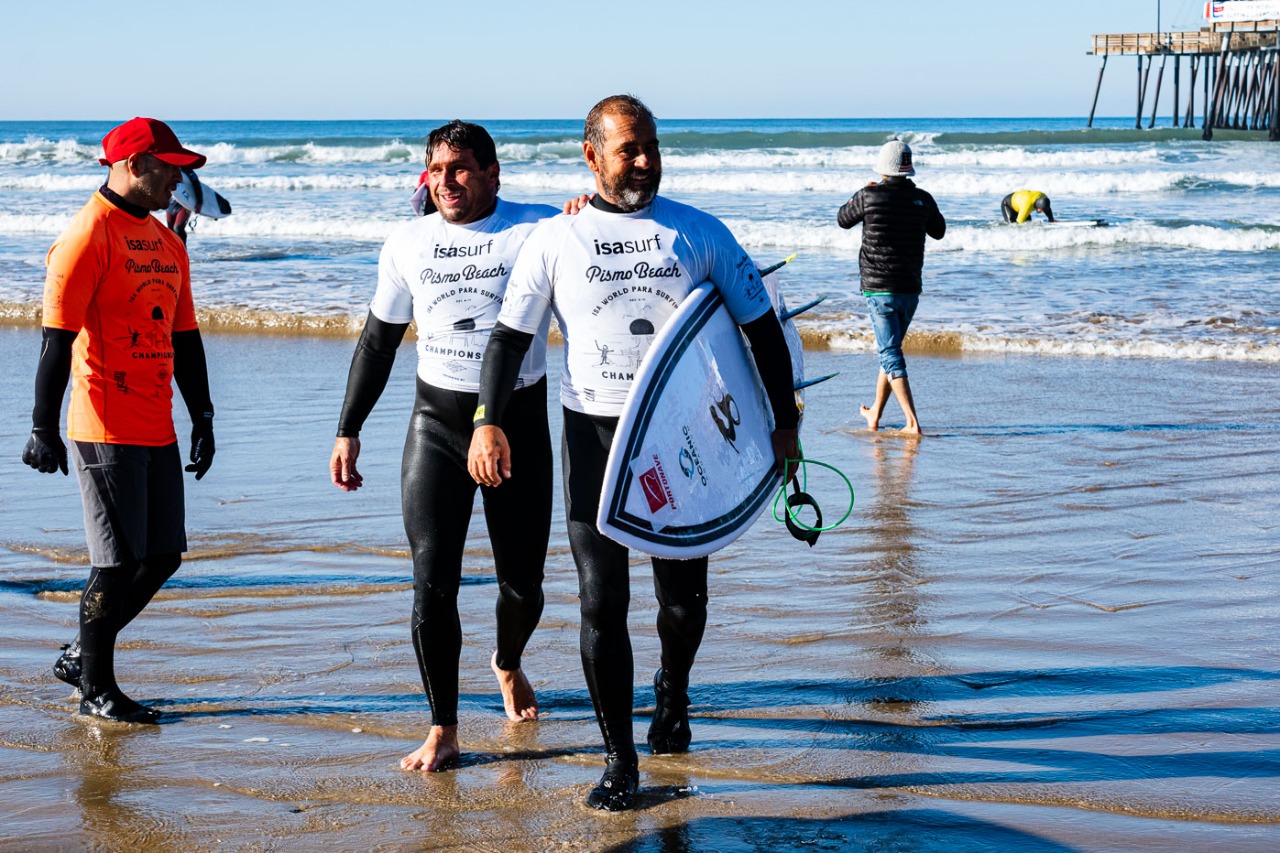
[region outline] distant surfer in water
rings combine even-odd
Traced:
[[[638,760],[632,734],[633,660],[627,622],[630,593],[628,548],[602,536],[595,524],[606,463],[620,415],[632,383],[633,371],[604,364],[602,342],[613,341],[614,351],[635,351],[636,365],[648,343],[693,288],[710,278],[747,336],[774,413],[773,460],[787,476],[786,459],[799,459],[798,416],[792,385],[790,357],[781,327],[754,263],[719,219],[659,196],[661,160],[655,120],[647,107],[631,95],[616,95],[600,101],[585,121],[583,151],[598,193],[576,217],[559,216],[540,225],[522,248],[485,354],[469,466],[475,481],[502,491],[511,487],[528,464],[515,446],[526,423],[510,416],[508,406],[524,352],[544,339],[549,314],[556,313],[565,342],[565,367],[560,385],[564,419],[562,450],[568,536],[579,576],[581,619],[580,649],[584,672],[606,750],[606,771],[586,800],[589,806],[614,812],[631,808],[638,789]],[[676,560],[652,559],[662,664],[654,676],[656,709],[646,737],[652,754],[681,753],[690,747],[688,680],[707,620],[707,558]]]
[[[476,487],[466,468],[480,377],[481,357],[521,245],[539,221],[559,212],[550,206],[512,203],[498,198],[500,168],[492,136],[481,126],[456,120],[432,131],[427,140],[427,181],[433,212],[396,227],[380,253],[377,287],[352,362],[330,465],[331,481],[343,491],[357,491],[364,483],[356,466],[360,451],[360,431],[389,379],[396,351],[411,321],[417,320],[418,340],[417,394],[403,455],[401,489],[404,523],[413,558],[414,590],[411,636],[431,714],[431,728],[422,746],[400,759],[405,771],[446,769],[459,758],[458,723],[459,660],[463,640],[457,605],[465,543]],[[484,488],[481,493],[497,579],[497,647],[490,662],[510,721],[536,721],[539,709],[534,691],[522,669],[522,653],[543,612],[543,571],[550,526],[552,494],[552,455],[548,428],[544,326],[541,345],[517,363],[507,420],[520,425],[513,431],[522,461],[517,476],[501,490]]]
[[[1005,222],[1021,224],[1029,221],[1033,212],[1039,212],[1043,214],[1049,223],[1055,222],[1049,197],[1042,192],[1031,190],[1020,190],[1003,197],[1001,204],[1001,212]]]
[[[862,292],[870,311],[880,364],[874,401],[870,407],[862,405],[859,410],[872,431],[879,429],[879,421],[892,390],[907,419],[902,432],[921,435],[901,346],[916,310],[921,290],[926,234],[934,239],[942,239],[947,225],[932,196],[909,180],[915,173],[910,146],[896,139],[882,145],[875,165],[883,180],[857,191],[838,212],[837,223],[845,229],[864,224],[859,259]]]

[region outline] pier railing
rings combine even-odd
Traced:
[[[1251,22],[1247,24],[1221,24],[1213,29],[1177,32],[1093,35],[1090,53],[1094,55],[1214,55],[1221,51],[1224,32],[1231,32],[1231,50],[1235,52],[1277,46],[1277,22]]]

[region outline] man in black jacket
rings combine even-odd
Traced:
[[[881,367],[872,406],[862,405],[859,410],[873,432],[877,428],[891,389],[907,418],[902,432],[921,436],[901,345],[916,310],[921,290],[925,235],[941,240],[947,225],[932,196],[919,188],[908,178],[915,174],[910,147],[896,139],[882,146],[875,166],[884,179],[860,190],[838,210],[838,224],[845,229],[864,223],[860,255],[861,289],[870,310]]]

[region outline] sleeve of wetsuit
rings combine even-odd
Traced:
[[[751,345],[752,355],[770,401],[776,429],[796,429],[799,422],[799,412],[796,406],[793,384],[791,356],[776,313],[770,309],[761,317],[746,324],[741,327]]]
[[[199,329],[172,333],[172,338],[174,353],[173,374],[193,424],[212,418],[213,414],[205,353]]]
[[[478,401],[473,427],[501,424],[502,416],[514,390],[521,364],[533,341],[535,334],[521,332],[498,322],[491,333],[482,363]]]
[[[409,323],[390,323],[380,320],[370,312],[353,356],[348,378],[345,397],[338,424],[337,435],[341,437],[358,437],[364,423],[384,389],[390,376],[396,352],[408,327]]]
[[[863,193],[859,190],[838,210],[837,221],[841,228],[850,229],[864,219],[863,201]]]
[[[32,414],[33,432],[60,433],[61,405],[70,376],[72,357],[72,345],[79,333],[45,326],[42,330],[42,345],[37,367],[35,385],[35,403]]]

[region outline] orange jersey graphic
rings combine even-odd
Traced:
[[[73,348],[72,386],[67,435],[73,440],[104,443],[161,446],[177,440],[172,419],[173,332],[198,328],[191,294],[187,253],[179,238],[150,215],[139,221],[112,204],[96,192],[49,251],[43,306],[43,326],[79,332]]]

